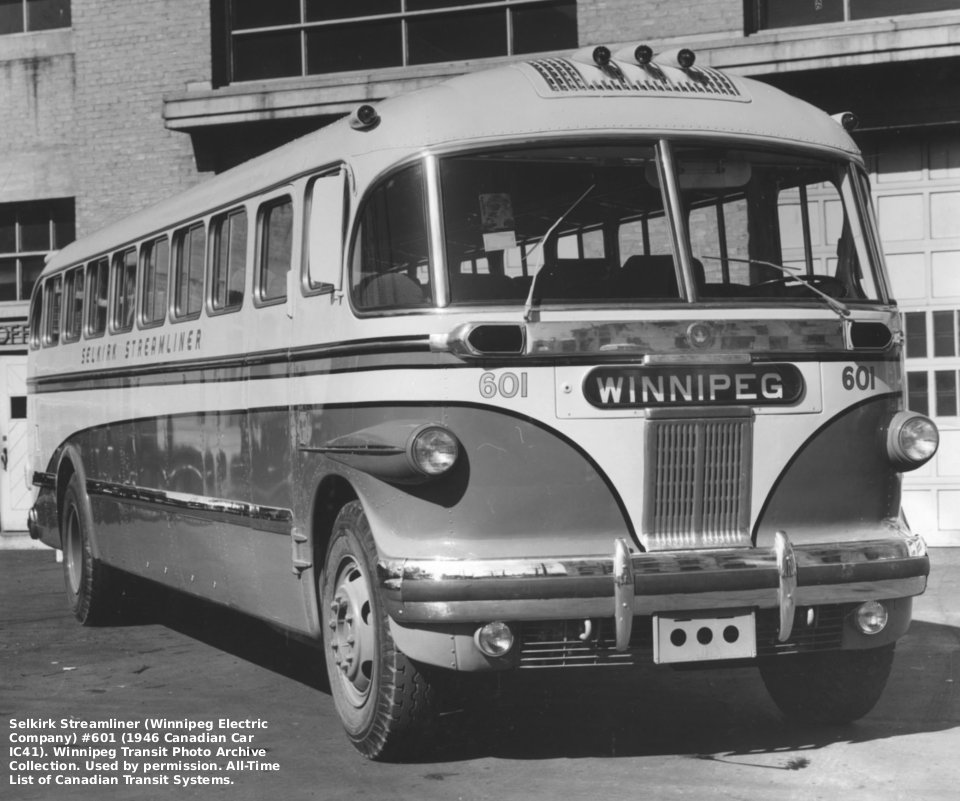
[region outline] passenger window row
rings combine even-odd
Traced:
[[[248,206],[240,206],[179,227],[167,233],[109,253],[46,277],[35,294],[31,309],[31,348],[45,347],[126,332],[197,319],[205,312],[215,315],[237,311],[243,306],[246,294],[248,253],[252,251],[255,268],[254,292],[257,306],[278,304],[286,301],[287,275],[292,265],[294,206],[292,197],[287,194],[261,202],[256,210],[256,242],[249,241]]]

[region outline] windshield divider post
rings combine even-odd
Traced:
[[[450,301],[446,268],[446,254],[444,241],[438,159],[433,153],[425,153],[424,158],[424,170],[427,192],[428,248],[430,260],[434,301],[437,307],[443,308],[448,306]]]
[[[670,142],[664,138],[657,142],[657,164],[660,175],[660,183],[667,195],[665,208],[671,229],[674,251],[674,256],[678,261],[681,269],[678,277],[683,298],[689,302],[696,300],[696,285],[693,278],[692,257],[689,245],[689,235],[683,208],[674,154]]]

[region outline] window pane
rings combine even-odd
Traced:
[[[115,290],[113,322],[114,330],[119,331],[128,331],[132,329],[134,320],[136,284],[136,251],[132,248],[114,257],[114,286]]]
[[[922,358],[927,357],[926,312],[910,312],[905,314],[906,354],[907,358]]]
[[[577,47],[577,12],[575,0],[566,0],[541,6],[518,6],[512,11],[513,31],[513,53],[531,53]]]
[[[67,27],[71,26],[70,0],[27,0],[27,31],[35,31]]]
[[[213,224],[213,245],[214,251],[212,267],[213,271],[213,308],[218,310],[238,308],[242,305],[244,295],[246,254],[247,226],[246,212],[241,209],[215,220]]]
[[[506,13],[504,9],[495,8],[472,12],[408,18],[407,28],[409,63],[417,64],[507,55]]]
[[[63,332],[65,341],[76,341],[80,336],[83,318],[84,282],[85,275],[82,268],[76,268],[67,273],[65,280],[65,327]]]
[[[946,311],[933,311],[933,317],[934,357],[948,357],[956,355],[956,330],[955,325],[956,313],[952,310]]]
[[[266,3],[261,0],[231,0],[231,18],[233,30],[268,27],[290,24],[296,24],[300,22],[300,0],[270,0]]]
[[[51,206],[51,212],[53,224],[53,248],[61,248],[74,241],[76,237],[75,224],[75,214],[74,199],[54,201]]]
[[[2,204],[0,207],[0,253],[12,254],[17,252],[16,227],[16,216],[14,204]]]
[[[901,15],[955,9],[960,8],[960,0],[911,0],[907,3],[902,0],[851,0],[850,11],[852,20],[882,17],[897,16]]]
[[[203,288],[203,273],[205,250],[205,232],[202,224],[198,224],[185,231],[178,232],[178,239],[176,273],[176,316],[181,319],[198,316],[202,308]]]
[[[87,336],[98,336],[103,334],[106,328],[108,291],[109,287],[108,278],[108,263],[106,259],[101,259],[96,262],[92,262],[88,266],[87,290],[91,298],[88,308],[87,331]]]
[[[59,340],[60,326],[61,292],[61,278],[59,275],[50,279],[45,283],[44,288],[46,303],[46,332],[45,343],[51,345],[57,344]]]
[[[957,416],[958,411],[957,404],[957,373],[954,369],[949,371],[935,371],[936,403],[936,416]]]
[[[240,34],[233,38],[233,81],[245,81],[300,76],[302,71],[300,31],[294,30],[245,36]]]
[[[21,281],[20,300],[27,300],[31,295],[34,287],[39,278],[44,266],[45,257],[39,256],[34,256],[30,257],[25,257],[20,260]]]
[[[260,276],[260,299],[265,301],[285,298],[287,274],[291,268],[293,209],[291,200],[286,198],[265,207],[262,213],[261,225]]]
[[[307,32],[307,70],[309,74],[316,74],[354,70],[383,68],[403,65],[402,24],[399,20],[382,20],[373,22],[333,26],[314,29]]]
[[[168,276],[169,270],[169,246],[168,241],[166,237],[146,245],[144,249],[144,269],[143,273],[144,289],[142,315],[144,324],[155,324],[163,321],[166,317]]]
[[[406,7],[408,11],[431,10],[448,8],[488,2],[490,0],[407,0]]]
[[[796,0],[758,0],[760,28],[774,28],[842,21],[844,17],[843,0],[823,0],[800,2]]]
[[[24,31],[24,11],[23,0],[0,0],[0,35],[9,34],[20,33]]]
[[[359,3],[354,0],[306,0],[306,20],[309,22],[396,13],[401,11],[401,0],[365,0]],[[407,0],[408,9],[412,8],[411,0]]]
[[[419,164],[399,172],[383,181],[369,197],[362,211],[359,233],[355,242],[351,280],[354,302],[362,309],[421,306],[429,301],[429,292],[420,279],[421,267],[429,266],[427,231],[422,171]]]
[[[15,301],[18,299],[17,294],[17,259],[13,258],[8,258],[4,259],[0,259],[0,301]]]
[[[51,250],[51,243],[50,211],[47,204],[39,203],[28,203],[21,206],[20,217],[20,251],[28,251]]]
[[[907,405],[910,410],[922,414],[929,414],[929,396],[927,384],[927,376],[926,372],[909,372],[907,375]]]

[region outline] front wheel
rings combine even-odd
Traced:
[[[397,649],[390,632],[388,618],[376,579],[377,554],[367,518],[359,501],[352,501],[344,506],[336,519],[320,582],[321,616],[325,623],[324,652],[331,690],[337,711],[348,736],[358,750],[370,759],[389,759],[405,756],[424,744],[436,718],[436,689],[422,669]]]
[[[885,687],[892,666],[895,644],[867,650],[837,651],[771,658],[760,662],[760,673],[766,687],[774,701],[788,719],[804,723],[823,724],[842,724],[861,718],[875,706]]]

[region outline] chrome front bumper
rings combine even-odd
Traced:
[[[845,543],[792,545],[787,534],[777,531],[774,547],[631,553],[626,540],[616,540],[611,556],[549,559],[413,560],[383,559],[378,566],[381,586],[390,616],[403,626],[502,621],[615,618],[617,650],[627,648],[634,616],[674,612],[748,608],[780,608],[779,641],[784,642],[790,637],[795,607],[909,597],[924,593],[930,564],[922,538],[908,535]]]

